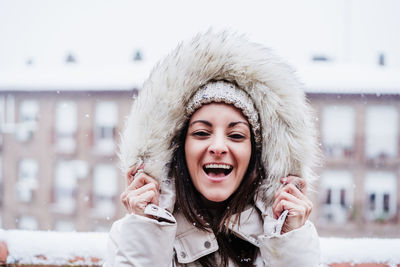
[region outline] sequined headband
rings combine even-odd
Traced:
[[[232,105],[241,110],[244,115],[247,119],[251,126],[254,136],[256,144],[260,145],[261,141],[260,130],[260,126],[258,113],[251,98],[247,93],[240,89],[235,85],[231,83],[224,81],[217,81],[208,83],[196,91],[190,100],[186,108],[186,115],[189,117],[198,109],[203,105],[208,104],[214,102],[221,102]]]

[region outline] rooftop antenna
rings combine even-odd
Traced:
[[[28,58],[26,61],[26,65],[30,66],[33,65],[34,62],[32,58]]]
[[[385,66],[385,55],[382,51],[380,54],[379,52],[378,59],[378,65],[383,66]]]
[[[142,54],[140,50],[137,50],[135,53],[134,58],[133,56],[133,61],[142,61],[143,59],[143,58]]]
[[[75,57],[71,52],[69,53],[68,54],[65,60],[66,63],[75,63],[77,62]]]

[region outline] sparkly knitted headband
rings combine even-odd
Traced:
[[[196,91],[190,100],[186,108],[186,115],[189,117],[198,109],[202,106],[214,102],[221,102],[232,105],[241,110],[244,115],[247,119],[251,126],[254,136],[256,144],[261,145],[260,126],[258,113],[252,100],[248,94],[233,84],[225,81],[216,81],[208,83]]]

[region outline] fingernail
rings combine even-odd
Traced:
[[[134,179],[141,173],[145,171],[141,168],[140,170],[139,168],[133,176],[133,180]]]
[[[140,166],[144,163],[143,162],[142,158],[139,158],[136,163],[138,165],[136,166]]]
[[[287,182],[287,178],[285,177],[281,179],[281,182],[284,184],[288,183]]]

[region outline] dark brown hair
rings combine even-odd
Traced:
[[[239,266],[253,266],[253,262],[257,251],[256,247],[249,243],[234,236],[226,226],[231,217],[244,211],[247,205],[252,204],[258,187],[265,176],[264,168],[261,162],[261,150],[257,149],[254,137],[251,130],[251,155],[248,168],[241,183],[238,188],[227,200],[222,203],[224,208],[220,211],[219,216],[212,216],[209,210],[202,201],[202,196],[196,189],[193,184],[187,167],[185,155],[185,140],[188,129],[189,121],[184,128],[176,137],[174,141],[178,146],[175,152],[171,163],[170,176],[175,179],[176,195],[177,199],[175,208],[183,213],[186,219],[198,228],[205,231],[212,231],[216,237],[219,247],[219,253],[221,260],[220,266],[227,266],[229,258]],[[215,266],[216,259],[214,253],[199,259],[200,264],[205,267],[211,266]],[[240,224],[239,216],[236,216],[234,223]]]

